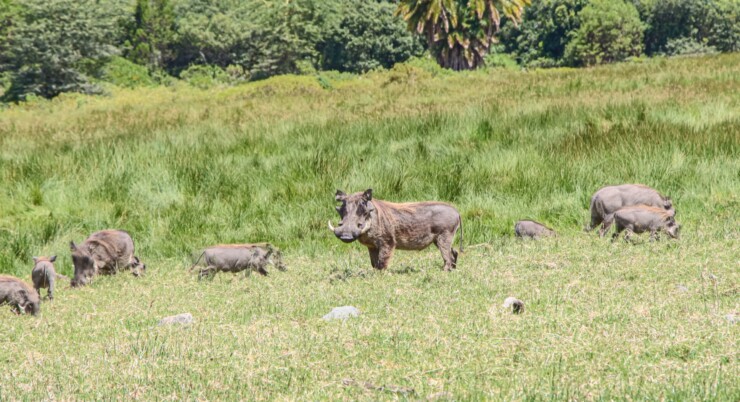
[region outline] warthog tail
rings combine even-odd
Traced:
[[[463,245],[463,226],[461,217],[459,217],[460,236],[459,244],[460,248],[460,252],[464,252]]]
[[[188,272],[192,272],[192,271],[196,266],[204,255],[206,251],[204,250],[196,260],[190,268]]]

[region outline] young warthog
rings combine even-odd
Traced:
[[[381,270],[387,267],[395,249],[408,250],[421,250],[433,243],[438,247],[444,260],[444,270],[449,271],[456,267],[458,253],[451,247],[456,231],[461,228],[460,251],[463,250],[462,222],[459,212],[451,205],[439,202],[396,203],[372,199],[372,188],[364,191],[348,195],[340,190],[336,191],[335,200],[341,202],[341,206],[335,207],[341,218],[338,227],[334,228],[329,221],[329,228],[336,237],[348,244],[356,240],[368,247],[372,266]]]
[[[99,274],[106,275],[116,274],[120,270],[130,269],[135,277],[145,273],[146,267],[134,254],[134,242],[127,232],[120,230],[103,230],[94,233],[78,246],[74,242],[70,243],[72,258],[75,269],[74,277],[71,282],[72,287],[82,286],[88,284],[94,276]]]
[[[540,237],[547,237],[556,236],[555,231],[549,228],[538,222],[531,220],[521,220],[516,223],[514,228],[516,236],[522,238],[528,237],[531,238],[536,239]]]
[[[674,215],[662,208],[642,206],[634,206],[620,209],[613,214],[607,217],[604,223],[607,232],[613,222],[616,222],[616,230],[612,238],[612,242],[616,239],[622,231],[625,231],[624,239],[627,241],[632,233],[642,233],[649,230],[651,241],[658,238],[658,232],[663,231],[673,238],[678,238],[680,228],[675,220]]]
[[[624,185],[609,186],[599,189],[592,197],[590,205],[591,220],[590,225],[584,229],[588,232],[605,221],[607,217],[622,208],[631,206],[644,205],[663,209],[674,216],[675,212],[671,199],[663,196],[658,191],[647,186],[636,184],[622,184]],[[606,228],[604,224],[598,233],[602,238],[606,232]]]
[[[41,257],[33,257],[34,265],[32,272],[32,280],[36,291],[39,297],[41,297],[40,289],[45,288],[49,290],[47,292],[49,300],[53,300],[54,296],[55,280],[58,278],[69,279],[65,276],[56,273],[53,262],[56,260],[56,256],[48,257],[39,256]]]
[[[36,316],[40,310],[40,299],[37,293],[30,288],[26,283],[14,277],[2,275],[0,275],[0,304],[9,304],[16,313],[29,313]]]
[[[275,247],[268,243],[259,243],[257,244],[225,244],[212,246],[205,249],[198,258],[190,269],[191,272],[203,257],[205,261],[206,268],[200,270],[199,274],[199,278],[219,272],[230,272],[234,273],[246,270],[251,270],[266,276],[268,273],[265,268],[269,263],[281,270],[285,272],[286,268],[282,261],[282,256],[279,250]]]

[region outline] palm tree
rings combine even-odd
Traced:
[[[531,0],[400,0],[395,14],[402,16],[407,23],[409,30],[425,35],[431,52],[442,67],[456,70],[475,69],[483,65],[483,59],[495,39],[494,35],[499,30],[502,14],[516,24],[521,21],[521,17],[524,7],[531,4]]]

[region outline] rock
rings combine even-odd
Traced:
[[[734,324],[740,321],[740,316],[734,313],[730,313],[726,315],[725,318],[730,324]]]
[[[687,287],[683,285],[677,285],[676,288],[678,291],[684,293],[689,291],[688,287]]]
[[[178,324],[183,325],[195,323],[193,317],[190,313],[183,313],[178,315],[170,316],[166,317],[160,320],[158,325],[169,325]]]
[[[509,297],[507,298],[506,298],[503,304],[504,309],[505,308],[512,308],[512,312],[515,314],[519,314],[523,312],[524,312],[524,303],[520,300],[514,297]]]
[[[436,401],[453,400],[453,395],[447,392],[436,392],[438,393],[429,394],[431,395],[427,396],[427,401]]]
[[[339,319],[345,320],[351,317],[356,317],[361,314],[360,310],[352,306],[334,307],[329,313],[322,317],[323,320],[328,321]]]

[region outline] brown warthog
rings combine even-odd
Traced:
[[[463,250],[462,222],[459,212],[451,205],[441,202],[396,203],[372,199],[372,188],[364,191],[348,195],[340,190],[336,191],[335,200],[341,202],[341,206],[335,207],[341,218],[338,227],[334,228],[329,221],[329,228],[336,237],[348,244],[356,240],[368,247],[372,266],[381,270],[387,267],[395,249],[408,250],[421,250],[433,243],[438,247],[444,260],[444,270],[449,271],[456,267],[458,253],[451,247],[456,232],[460,227],[460,252]]]
[[[41,257],[33,257],[34,265],[32,272],[32,280],[36,291],[39,297],[41,297],[40,289],[44,288],[48,289],[47,293],[49,300],[53,300],[54,296],[55,282],[57,278],[69,279],[65,276],[56,273],[53,262],[56,260],[56,256],[48,257],[39,256]]]
[[[75,269],[74,277],[71,282],[72,287],[82,286],[88,284],[94,276],[99,274],[106,275],[116,274],[120,270],[130,269],[135,277],[145,273],[146,267],[134,254],[134,242],[127,232],[120,230],[103,230],[94,233],[78,246],[74,242],[70,243],[72,258]]]
[[[536,239],[540,237],[547,237],[556,236],[555,231],[538,222],[531,220],[521,220],[515,223],[515,233],[517,237],[523,238],[527,237],[531,238]]]
[[[31,289],[31,287],[19,279],[11,276],[0,275],[0,304],[9,304],[16,313],[29,313],[36,316],[40,310],[40,299],[37,293]]]
[[[675,212],[671,199],[661,195],[658,191],[646,186],[638,184],[622,184],[624,185],[609,186],[599,189],[592,197],[590,205],[591,219],[591,224],[584,229],[588,232],[605,221],[607,217],[621,208],[639,205],[644,205],[663,209],[674,216]],[[603,224],[598,234],[603,237],[606,232],[606,228]]]
[[[265,268],[269,263],[281,270],[285,272],[286,268],[282,261],[282,256],[279,250],[269,243],[258,243],[256,244],[225,244],[212,246],[205,249],[198,258],[190,269],[191,272],[203,257],[205,261],[206,268],[200,270],[199,274],[199,278],[219,272],[230,272],[234,273],[246,270],[254,271],[266,276],[268,273]]]
[[[607,217],[604,223],[606,231],[611,227],[612,223],[616,222],[616,230],[612,237],[612,241],[616,239],[622,231],[625,231],[624,239],[628,240],[631,233],[642,233],[646,231],[650,231],[650,240],[658,239],[659,231],[663,231],[673,238],[678,238],[679,234],[680,226],[676,223],[674,215],[662,208],[643,206],[634,206],[620,209],[613,214]]]

